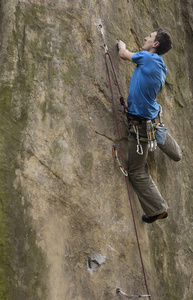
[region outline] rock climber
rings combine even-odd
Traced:
[[[142,48],[143,51],[134,53],[128,50],[125,43],[121,40],[117,43],[120,59],[131,61],[137,65],[130,81],[129,92],[127,100],[129,128],[128,167],[128,172],[130,181],[138,197],[143,210],[145,214],[142,215],[142,220],[147,223],[152,223],[157,220],[167,218],[168,214],[167,210],[168,206],[151,177],[147,163],[148,150],[146,121],[151,120],[156,123],[159,113],[160,107],[156,100],[156,96],[161,90],[164,84],[166,77],[167,69],[162,58],[162,55],[168,52],[172,47],[172,40],[170,34],[164,29],[159,28],[144,38],[144,44]],[[182,155],[181,150],[176,142],[168,132],[166,135],[165,144],[160,148],[175,161],[179,161]],[[135,148],[140,146],[141,147],[137,152]]]

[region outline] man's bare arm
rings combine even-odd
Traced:
[[[123,60],[127,60],[132,61],[132,57],[134,53],[129,51],[129,50],[126,49],[126,44],[122,41],[120,40],[118,43],[119,55]]]

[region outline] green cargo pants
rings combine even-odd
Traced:
[[[145,142],[140,142],[143,149],[143,155],[139,155],[136,151],[137,146],[137,142],[135,136],[130,133],[129,135],[128,158],[128,172],[129,178],[134,190],[138,197],[143,210],[148,217],[158,215],[164,212],[168,208],[167,204],[165,200],[160,193],[151,176],[149,173],[149,170],[147,162],[148,150],[148,144]],[[176,161],[180,160],[182,156],[182,152],[178,145],[169,133],[166,133],[166,141],[164,146],[160,147],[169,157]],[[139,127],[139,133],[144,136],[146,133],[145,124],[141,124]]]

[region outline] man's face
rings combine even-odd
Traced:
[[[144,38],[144,42],[145,41],[143,46],[142,49],[146,51],[151,52],[151,49],[152,51],[154,45],[155,39],[157,33],[156,31],[152,33],[148,36]]]

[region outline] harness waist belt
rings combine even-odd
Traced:
[[[147,120],[151,120],[153,123],[157,121],[156,120],[157,117],[153,119],[151,119],[145,118],[139,115],[135,115],[131,114],[128,112],[127,113],[127,117],[128,121],[131,120],[138,121],[136,122],[142,123],[146,123]]]
[[[136,115],[130,114],[128,111],[127,115],[128,119],[132,119],[140,122],[142,121],[146,121],[148,119],[146,118],[145,118],[139,115]]]

